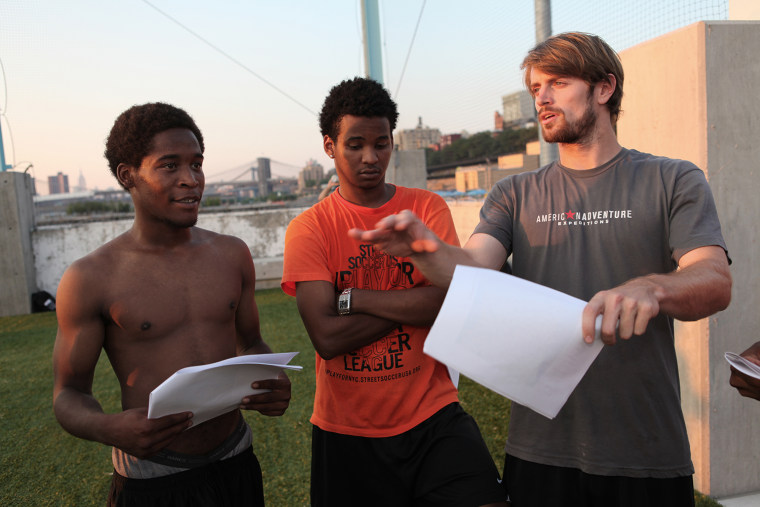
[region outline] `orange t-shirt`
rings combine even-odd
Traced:
[[[444,365],[423,353],[423,344],[430,328],[410,326],[403,324],[386,336],[353,352],[327,360],[316,355],[316,391],[311,422],[325,431],[364,437],[386,437],[400,434],[416,426],[447,405],[458,400],[456,390]],[[408,258],[396,258],[376,250],[372,245],[354,240],[346,233],[351,228],[372,229],[380,219],[409,208],[445,242],[459,245],[450,211],[441,197],[429,191],[396,186],[395,195],[381,208],[365,208],[346,201],[337,191],[301,214],[292,221],[286,232],[282,288],[287,294],[295,295],[296,281],[325,281],[333,283],[337,292],[350,287],[375,290],[404,289],[430,285]]]

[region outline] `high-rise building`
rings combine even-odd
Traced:
[[[514,127],[522,127],[535,122],[535,117],[536,113],[532,96],[525,90],[502,96],[503,112],[503,128]]]
[[[318,189],[318,184],[324,177],[324,167],[313,159],[310,159],[299,173],[298,178],[298,186],[299,192],[303,192],[307,187],[309,182],[315,182],[311,185]]]
[[[259,157],[257,160],[257,179],[259,191],[259,196],[264,197],[271,193],[271,187],[270,183],[271,175],[271,162],[269,158],[263,157]]]
[[[421,116],[419,119],[418,124],[416,128],[402,130],[396,134],[396,144],[399,150],[403,151],[407,150],[422,149],[426,148],[431,145],[435,145],[440,142],[441,134],[440,130],[427,127],[423,125]]]
[[[81,170],[80,168],[80,171],[77,185],[74,189],[75,192],[84,192],[87,190],[86,181]]]
[[[54,194],[69,193],[69,186],[68,175],[63,174],[62,172],[58,172],[56,176],[52,176],[48,177],[49,194]]]
[[[502,114],[501,115],[498,111],[494,111],[494,131],[496,132],[500,132],[504,130],[504,118]]]

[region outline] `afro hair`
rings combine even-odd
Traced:
[[[357,77],[350,80],[345,80],[331,89],[323,104],[319,117],[320,130],[322,134],[336,141],[339,130],[341,118],[346,115],[365,117],[384,117],[388,119],[391,133],[395,128],[398,117],[397,106],[385,88],[379,83],[371,79]]]
[[[135,167],[139,167],[144,157],[148,155],[152,148],[154,138],[157,134],[173,128],[186,128],[194,134],[203,153],[204,149],[203,136],[191,116],[183,110],[169,104],[156,102],[140,105],[136,105],[125,111],[116,119],[106,141],[106,147],[104,155],[108,162],[110,170],[117,179],[117,167],[123,163]]]

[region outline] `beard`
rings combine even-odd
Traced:
[[[553,129],[549,131],[541,124],[541,130],[545,141],[549,143],[578,144],[582,144],[590,139],[594,129],[597,119],[597,115],[593,109],[590,97],[586,108],[581,118],[571,124],[566,121],[561,125],[558,125]]]

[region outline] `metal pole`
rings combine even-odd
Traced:
[[[5,160],[4,147],[2,135],[2,126],[0,120],[0,173],[11,169],[12,167],[11,165],[7,165]]]
[[[382,60],[381,49],[381,39],[379,17],[378,0],[360,0],[362,13],[363,25],[364,58],[365,70],[365,76],[378,82],[383,84]]]
[[[552,33],[551,22],[551,0],[534,0],[535,16],[535,23],[536,45],[542,42],[550,37]],[[541,167],[559,159],[558,147],[556,143],[548,143],[544,140],[543,135],[539,135],[540,145],[540,150],[539,163]]]

